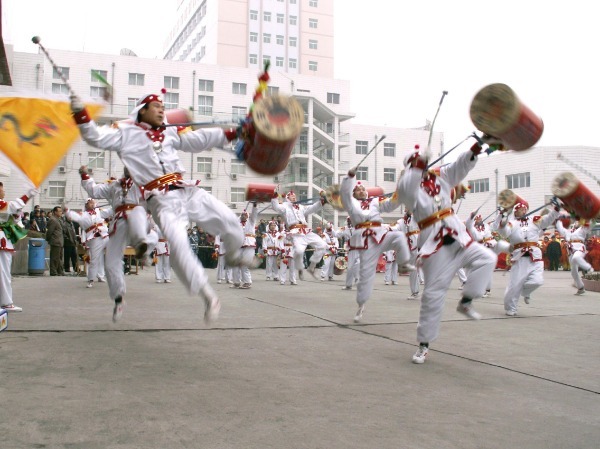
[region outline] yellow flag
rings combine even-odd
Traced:
[[[10,96],[0,96],[0,151],[6,155],[31,181],[38,188],[50,172],[64,156],[73,144],[80,136],[77,126],[73,120],[69,102],[45,98]],[[87,112],[94,118],[99,115],[103,105],[91,103],[86,105]]]

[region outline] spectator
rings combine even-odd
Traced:
[[[561,244],[555,236],[548,244],[546,248],[546,255],[549,261],[549,271],[557,271],[559,270],[561,254]]]
[[[64,272],[67,273],[71,272],[75,273],[78,271],[77,241],[74,224],[70,218],[66,216],[63,216],[63,223],[64,249],[63,247],[64,255]],[[74,269],[71,271],[71,265]]]
[[[49,219],[46,234],[46,240],[50,246],[50,276],[64,276],[64,262],[63,258],[64,236],[62,213],[62,209],[59,205],[52,209],[52,214]]]
[[[30,214],[29,212],[25,212],[22,217],[21,221],[25,230],[30,228]]]
[[[42,216],[42,210],[36,207],[38,209],[34,209],[34,214],[33,219],[30,220],[30,229],[42,233],[46,234],[46,222],[45,217]]]

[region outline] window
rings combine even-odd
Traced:
[[[297,25],[297,16],[294,16],[290,15],[289,20],[289,24],[293,26]]]
[[[87,164],[88,168],[97,169],[103,169],[105,165],[105,151],[88,151],[88,162]]]
[[[384,143],[384,156],[395,157],[396,155],[396,144],[394,143]]]
[[[211,116],[213,115],[213,97],[209,96],[199,95],[198,98],[198,115]]]
[[[212,171],[212,158],[202,157],[197,157],[197,172],[204,173],[211,173]]]
[[[66,181],[49,181],[48,188],[48,197],[53,198],[64,198],[66,191]]]
[[[107,88],[104,86],[91,86],[90,89],[90,96],[93,98],[104,98],[107,94]]]
[[[363,155],[367,154],[368,150],[368,143],[367,141],[357,140],[356,143],[356,154],[363,154]]]
[[[318,19],[309,19],[309,28],[311,28],[316,29],[318,26]]]
[[[309,49],[314,49],[315,51],[318,47],[318,41],[313,39],[309,39]]]
[[[93,82],[97,82],[99,81],[95,74],[99,75],[102,78],[106,80],[108,76],[108,72],[103,70],[96,70],[92,69],[91,72],[91,81]]]
[[[234,174],[245,174],[246,172],[246,164],[243,162],[235,160],[231,160],[231,173]]]
[[[179,93],[170,92],[166,92],[163,99],[165,109],[173,109],[178,108],[179,104]]]
[[[290,58],[289,61],[289,68],[296,68],[297,66],[297,60],[294,58]]]
[[[279,45],[283,45],[284,43],[284,36],[281,35],[277,35],[276,38],[276,44]]]
[[[213,92],[214,90],[214,82],[213,80],[209,80],[199,79],[198,88],[199,91],[209,92]]]
[[[296,144],[296,148],[297,148],[299,154],[307,154],[308,152],[308,138],[307,131],[303,131],[300,135],[298,140]]]
[[[312,7],[318,7],[318,1],[316,0],[309,0],[309,6]]]
[[[484,178],[486,179],[482,179],[470,180],[468,182],[468,186],[471,193],[488,192],[489,192],[489,178]]]
[[[248,86],[244,83],[234,83],[236,82],[232,83],[232,93],[235,94],[245,95],[246,93],[246,86]]]
[[[280,14],[278,13],[276,17],[277,24],[278,23],[283,24],[284,22],[284,14]]]
[[[299,170],[298,168],[299,177],[298,181],[301,182],[308,182],[308,165],[306,162],[303,162],[299,163]]]
[[[129,80],[128,85],[133,85],[144,86],[144,74],[133,73],[129,73]]]
[[[394,168],[384,168],[384,181],[386,181],[395,182],[396,178],[396,169]]]
[[[368,181],[368,167],[359,167],[357,172],[356,175],[356,179],[359,180],[364,181]]]
[[[275,86],[267,86],[267,91],[269,95],[274,95],[279,93],[279,87]]]
[[[69,68],[67,67],[54,67],[53,70],[53,79],[62,79],[61,74],[62,73],[63,78],[68,80],[69,78]]]
[[[137,100],[136,98],[128,98],[128,114],[132,114],[131,113],[136,106]]]
[[[295,37],[289,37],[289,46],[292,47],[296,47],[297,45],[297,38]]]
[[[266,22],[270,22],[271,20],[271,12],[264,12],[263,16],[263,20]]]
[[[179,89],[179,81],[180,81],[179,77],[164,76],[164,87],[167,89],[172,89],[176,90]]]
[[[327,103],[332,104],[339,104],[340,100],[340,94],[336,93],[327,93]]]
[[[290,0],[290,4],[296,4],[297,2],[297,0]]]
[[[270,43],[271,41],[271,34],[269,33],[263,33],[263,43]]]
[[[246,116],[246,107],[242,107],[234,106],[232,108],[232,119],[234,122],[238,122],[239,120],[243,120]]]
[[[52,93],[55,94],[62,94],[69,95],[70,93],[68,88],[65,84],[53,83],[52,84]]]
[[[513,189],[517,188],[530,187],[530,174],[529,172],[523,173],[511,175],[506,175],[506,185],[508,189]]]
[[[249,57],[249,63],[252,64],[258,64],[258,58],[256,54],[250,54]]]
[[[319,64],[315,61],[309,61],[308,66],[309,64],[309,70],[312,71],[317,71],[317,64]]]
[[[240,202],[244,202],[246,196],[245,192],[245,188],[233,187],[231,189],[231,202],[233,203]]]
[[[250,42],[258,42],[258,33],[256,32],[250,32]]]
[[[258,18],[258,11],[254,10],[250,10],[250,20],[257,20]]]
[[[283,67],[284,65],[284,58],[282,57],[276,57],[276,67]]]

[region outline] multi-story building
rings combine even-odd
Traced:
[[[251,183],[270,183],[280,186],[280,191],[295,190],[299,199],[316,198],[321,190],[337,183],[349,168],[359,163],[383,134],[387,137],[360,165],[358,176],[365,184],[382,187],[385,192],[392,192],[401,171],[403,156],[417,144],[424,148],[430,133],[425,129],[402,129],[352,124],[350,108],[350,83],[346,81],[272,71],[269,91],[295,97],[304,108],[304,124],[286,169],[282,173],[267,177],[253,171],[244,163],[236,159],[233,151],[212,150],[195,154],[180,154],[186,170],[185,177],[201,179],[203,187],[222,201],[241,212],[246,206],[246,186]],[[144,59],[133,56],[94,54],[50,49],[54,61],[59,64],[72,89],[84,99],[100,99],[104,88],[91,73],[96,70],[113,85],[114,93],[111,103],[106,105],[98,122],[106,124],[126,118],[138,98],[166,87],[165,104],[167,108],[182,108],[191,111],[194,122],[231,126],[247,115],[257,83],[257,69],[167,60]],[[78,140],[43,183],[40,195],[31,202],[49,208],[64,202],[72,209],[82,208],[87,195],[81,188],[77,171],[82,164],[90,167],[96,180],[101,181],[122,175],[123,166],[115,153],[97,150]],[[1,91],[17,89],[61,96],[68,102],[68,88],[43,54],[13,52],[7,45],[7,54],[14,87],[0,86]],[[23,194],[25,179],[17,172],[4,165],[4,175],[11,176],[6,188],[9,197]],[[322,216],[315,216],[314,220],[343,221],[346,215],[327,206]],[[441,133],[433,133],[432,149],[437,155],[443,147]],[[398,210],[384,217],[390,221],[397,219],[402,212]],[[262,212],[262,218],[268,218],[275,213],[269,207]]]
[[[334,59],[333,0],[245,0],[233,2],[229,0],[182,0],[178,8],[178,18],[166,41],[164,59],[259,69],[268,60],[276,71],[328,78],[333,78]]]

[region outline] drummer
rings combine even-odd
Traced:
[[[328,246],[328,249],[324,261],[321,272],[321,282],[328,278],[328,281],[333,281],[334,270],[335,266],[335,262],[339,248],[339,241],[335,230],[332,223],[330,222],[326,225],[326,230],[324,234],[324,239]]]
[[[585,242],[590,234],[594,223],[587,220],[582,220],[576,221],[570,229],[566,229],[560,219],[556,221],[556,229],[568,244],[568,248],[569,260],[571,268],[571,274],[578,292],[574,293],[579,296],[583,295],[586,291],[583,282],[579,273],[580,270],[587,274],[591,274],[594,271],[592,265],[585,260],[585,256],[587,253]]]
[[[309,228],[307,222],[307,217],[313,213],[321,210],[325,201],[323,196],[312,205],[306,206],[296,203],[296,196],[293,191],[289,191],[280,205],[279,200],[280,196],[275,189],[271,203],[271,207],[278,213],[282,215],[286,227],[289,231],[293,238],[295,267],[298,271],[298,276],[300,280],[304,280],[303,272],[304,270],[303,257],[307,246],[309,245],[315,249],[309,261],[308,272],[316,279],[315,271],[317,263],[320,262],[327,249],[326,242]]]
[[[542,285],[544,281],[543,277],[544,267],[541,248],[539,246],[538,241],[543,234],[543,230],[555,222],[559,216],[559,208],[556,203],[552,210],[544,216],[532,216],[528,215],[529,206],[526,201],[521,199],[513,206],[514,216],[513,220],[508,220],[508,210],[498,215],[496,219],[498,233],[503,237],[507,238],[513,249],[512,254],[512,264],[509,282],[504,295],[504,306],[506,315],[512,317],[517,315],[518,303],[520,296],[524,297],[525,304],[530,304],[532,292]]]
[[[381,213],[390,212],[400,206],[395,196],[380,201],[378,196],[369,198],[365,186],[357,182],[355,177],[358,167],[353,167],[342,181],[340,188],[340,193],[343,206],[351,218],[355,228],[350,240],[350,248],[360,252],[360,272],[356,300],[359,305],[353,321],[358,323],[362,318],[366,303],[371,295],[375,278],[377,262],[381,254],[389,250],[395,250],[401,273],[415,270],[414,265],[410,264],[410,252],[406,236],[402,231],[394,230],[382,223]]]

